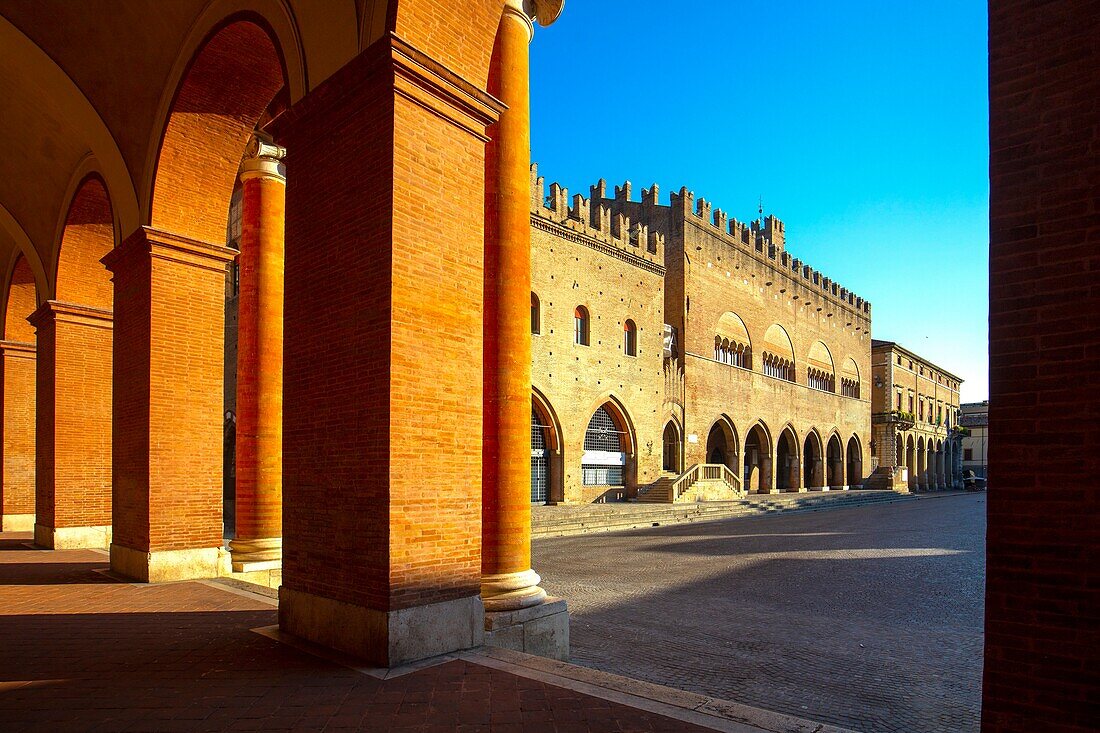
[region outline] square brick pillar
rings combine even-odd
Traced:
[[[225,272],[236,251],[143,226],[102,260],[113,274],[114,296],[112,473],[113,477],[111,570],[147,582],[213,577],[228,571],[229,555],[222,547],[222,426]]]
[[[36,344],[0,340],[0,383],[2,387],[3,406],[0,415],[0,447],[3,453],[0,459],[0,508],[2,531],[32,531],[35,521],[35,378]]]
[[[281,630],[387,667],[481,644],[484,618],[479,592],[481,561],[481,498],[483,222],[485,129],[500,113],[499,102],[392,35],[382,39],[318,87],[276,121],[276,140],[287,148],[284,357],[283,570],[279,615]]]
[[[109,548],[111,534],[112,336],[113,319],[111,311],[48,300],[29,319],[37,330],[37,410],[36,451],[37,459],[35,544],[52,549]]]

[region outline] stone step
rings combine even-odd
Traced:
[[[810,511],[909,500],[915,497],[890,491],[873,491],[862,490],[751,496],[737,501],[705,502],[681,504],[631,503],[578,506],[551,506],[534,508],[532,514],[532,536],[538,538],[623,530],[731,518],[761,516],[791,511]]]

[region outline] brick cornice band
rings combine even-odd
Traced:
[[[108,270],[116,273],[128,261],[137,256],[148,255],[154,259],[162,259],[216,271],[224,270],[226,264],[234,259],[238,253],[234,250],[221,245],[213,244],[147,226],[143,226],[132,234],[120,245],[103,257],[101,261]]]

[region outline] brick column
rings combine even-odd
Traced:
[[[485,441],[483,446],[481,595],[486,611],[486,631],[488,644],[562,658],[568,656],[568,619],[565,601],[547,598],[530,560],[531,525],[530,418],[531,413],[530,254],[530,141],[529,44],[533,36],[534,25],[517,0],[510,0],[503,9],[490,69],[489,90],[509,107],[489,130],[491,140],[487,148],[486,185],[484,396]]]
[[[484,613],[480,597],[482,384],[485,130],[502,110],[496,99],[395,35],[388,35],[330,77],[275,121],[276,140],[287,147],[290,175],[286,193],[283,454],[283,558],[279,616],[281,630],[388,667],[483,643]]]
[[[253,139],[241,176],[243,188],[238,318],[235,537],[230,543],[234,572],[270,569],[281,565],[282,531],[282,409],[283,387],[283,303],[285,199],[285,170],[281,162],[285,149]]]
[[[38,330],[36,450],[37,459],[35,544],[53,549],[108,548],[111,536],[112,374],[112,311],[54,301],[46,301],[29,319]]]
[[[3,531],[32,531],[35,523],[35,392],[36,344],[0,340],[0,374],[3,402],[0,424],[2,455],[0,459],[0,512]]]
[[[225,270],[236,251],[143,226],[102,260],[113,275],[114,295],[112,476],[113,480],[111,566],[116,573],[149,582],[216,576],[228,570],[228,553],[223,550],[222,505],[222,425],[225,281]]]

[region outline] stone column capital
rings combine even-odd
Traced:
[[[283,160],[286,154],[286,148],[261,139],[258,135],[253,135],[248,146],[245,160],[242,165],[242,171],[240,177],[243,182],[252,178],[263,178],[285,183],[285,164]]]

